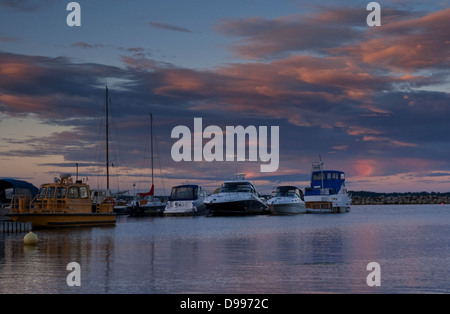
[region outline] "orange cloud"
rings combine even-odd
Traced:
[[[29,64],[23,63],[16,63],[4,62],[6,63],[1,63],[0,68],[0,74],[1,76],[5,76],[16,79],[29,79],[35,76],[39,72],[38,68],[35,67]]]
[[[424,68],[433,67],[440,67],[441,65],[450,63],[450,45],[448,42],[448,29],[450,29],[450,9],[445,9],[440,11],[431,13],[423,17],[403,20],[391,20],[380,28],[376,35],[378,37],[356,44],[334,49],[335,52],[348,52],[352,55],[360,57],[363,62],[374,65],[381,65],[394,71],[412,71]]]

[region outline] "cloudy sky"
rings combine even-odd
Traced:
[[[264,194],[281,184],[295,184],[304,188],[308,183],[312,163],[321,156],[326,168],[346,171],[349,189],[386,192],[427,191],[450,191],[450,0],[425,1],[381,0],[381,27],[369,27],[366,22],[368,1],[236,0],[190,0],[142,1],[138,0],[78,1],[81,7],[81,27],[69,27],[66,22],[68,1],[54,0],[0,0],[0,177],[15,177],[39,185],[62,173],[75,173],[75,163],[79,163],[80,175],[95,187],[104,185],[105,85],[109,87],[111,101],[110,120],[112,188],[144,190],[150,187],[150,113],[154,116],[156,193],[169,192],[171,186],[182,183],[199,183],[212,190],[237,172],[246,173]],[[280,126],[280,166],[276,173],[260,173],[260,162],[173,162],[171,155],[172,145],[178,140],[171,138],[172,129],[181,124],[193,130],[194,117],[203,118],[203,126],[215,125],[225,130],[226,126]]]

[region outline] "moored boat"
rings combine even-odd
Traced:
[[[198,185],[181,185],[172,188],[171,194],[166,205],[164,213],[165,216],[193,216],[206,215],[208,212],[206,205],[204,204],[204,200],[206,196],[206,192]]]
[[[247,180],[242,179],[238,179],[233,181],[226,181],[218,193],[207,197],[205,203],[209,210],[211,215],[219,216],[224,215],[251,215],[268,214],[269,210],[266,204],[260,197],[253,183]]]
[[[160,198],[156,197],[153,195],[148,195],[136,200],[134,200],[129,204],[128,209],[129,214],[133,217],[150,216],[162,216],[164,212],[165,206],[166,208],[166,203],[161,201]]]
[[[113,194],[110,189],[94,189],[92,190],[91,191],[91,197],[93,202],[93,206],[97,206],[99,204],[106,198],[113,198],[114,206],[114,207],[113,211],[118,215],[124,215],[128,214],[129,208],[128,210],[128,205],[126,201],[119,199],[116,198]]]
[[[14,222],[31,222],[34,228],[76,227],[85,226],[110,226],[116,224],[116,215],[113,211],[114,204],[112,198],[105,198],[101,203],[94,205],[91,196],[89,185],[78,181],[74,182],[69,174],[62,175],[60,179],[55,178],[54,183],[42,184],[37,195],[31,202],[27,204],[26,199],[19,195],[14,197],[11,203],[11,211],[8,215]]]
[[[305,199],[307,211],[309,213],[345,213],[350,211],[351,198],[348,194],[345,184],[345,173],[341,171],[329,170],[323,170],[323,161],[312,163],[311,186],[305,189]]]
[[[130,213],[130,216],[136,217],[145,216],[162,216],[166,207],[166,203],[159,198],[154,195],[155,188],[154,181],[154,166],[153,143],[153,116],[154,115],[150,114],[151,144],[151,182],[152,182],[150,191],[146,193],[138,193],[139,198],[132,201],[129,205],[128,209]]]
[[[305,203],[303,199],[303,192],[299,188],[292,186],[281,186],[276,189],[273,197],[266,202],[270,210],[273,215],[292,215],[306,213],[306,207]]]

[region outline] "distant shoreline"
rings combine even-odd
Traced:
[[[407,204],[450,204],[450,193],[436,193],[432,192],[430,193],[426,192],[414,193],[410,192],[406,193],[380,193],[360,191],[356,192],[348,192],[352,197],[352,205],[384,205]]]

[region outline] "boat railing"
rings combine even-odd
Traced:
[[[324,202],[308,202],[306,206],[312,209],[319,210],[327,209],[331,209],[333,206],[331,202],[327,202],[323,201]]]
[[[105,197],[100,204],[96,204],[95,209],[97,214],[98,213],[109,213],[113,212],[114,208],[114,198],[112,197]]]
[[[31,210],[32,198],[30,195],[13,195],[13,197],[11,201],[10,209],[11,213],[21,213],[26,212]]]

